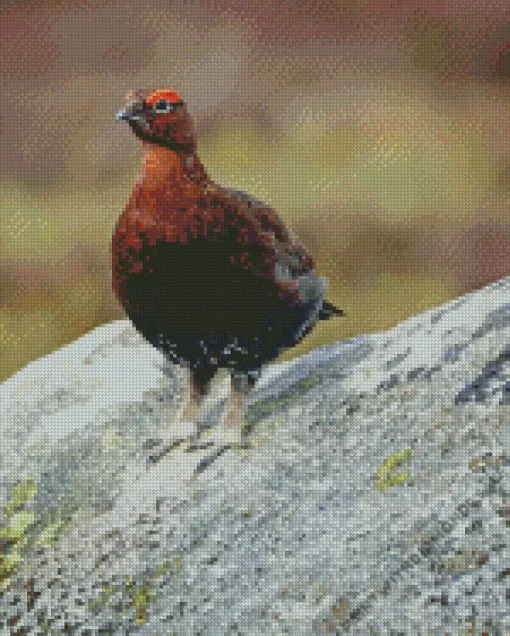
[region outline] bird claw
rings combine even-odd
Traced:
[[[208,468],[221,456],[228,450],[235,449],[248,449],[251,445],[244,438],[242,429],[235,427],[226,427],[220,424],[212,431],[210,436],[208,436],[207,447],[211,447],[211,453],[202,457],[197,465],[195,469],[195,475],[197,476],[202,473]],[[233,432],[232,428],[236,429]]]
[[[247,444],[246,445],[245,437],[241,428],[237,426],[227,426],[220,424],[212,429],[207,437],[207,441],[216,447],[229,448],[245,448]]]
[[[166,455],[185,440],[180,440],[178,439],[167,443],[162,446],[156,451],[150,455],[146,457],[146,462],[147,466],[150,464],[154,464],[158,462]]]
[[[159,461],[172,450],[184,442],[191,441],[197,437],[197,427],[193,422],[179,418],[173,423],[165,436],[160,441],[158,450],[157,450],[146,458],[146,464],[155,463]]]
[[[192,421],[178,418],[175,422],[171,423],[167,436],[168,441],[172,442],[175,441],[182,441],[194,438],[197,434],[197,428],[196,424]]]

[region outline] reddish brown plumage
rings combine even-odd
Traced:
[[[131,101],[119,117],[128,120],[133,131],[143,142],[145,154],[141,176],[117,225],[112,243],[113,287],[117,297],[138,330],[172,360],[190,368],[196,377],[204,375],[209,379],[217,367],[228,367],[235,373],[256,379],[262,365],[277,356],[281,349],[294,345],[311,329],[317,320],[341,312],[324,300],[325,280],[315,275],[313,259],[271,208],[245,194],[220,187],[210,180],[197,155],[193,125],[180,96],[174,91],[136,92],[129,94]]]

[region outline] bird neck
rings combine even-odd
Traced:
[[[155,189],[161,188],[167,189],[188,189],[193,183],[205,185],[208,181],[208,176],[196,152],[177,151],[150,143],[144,143],[144,155],[141,181],[145,185]]]

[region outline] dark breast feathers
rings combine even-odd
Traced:
[[[320,318],[327,317],[329,304],[324,301],[326,281],[315,274],[313,261],[301,243],[290,233],[276,213],[261,202],[243,193],[216,186],[207,190],[195,206],[183,206],[165,219],[145,218],[136,208],[136,195],[119,221],[113,240],[114,289],[134,325],[149,342],[160,349],[174,361],[196,368],[211,365],[249,371],[277,357],[281,350],[296,345]]]

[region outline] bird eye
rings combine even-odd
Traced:
[[[168,101],[164,99],[162,99],[157,101],[154,107],[155,112],[159,113],[170,112],[173,110],[173,105]]]

